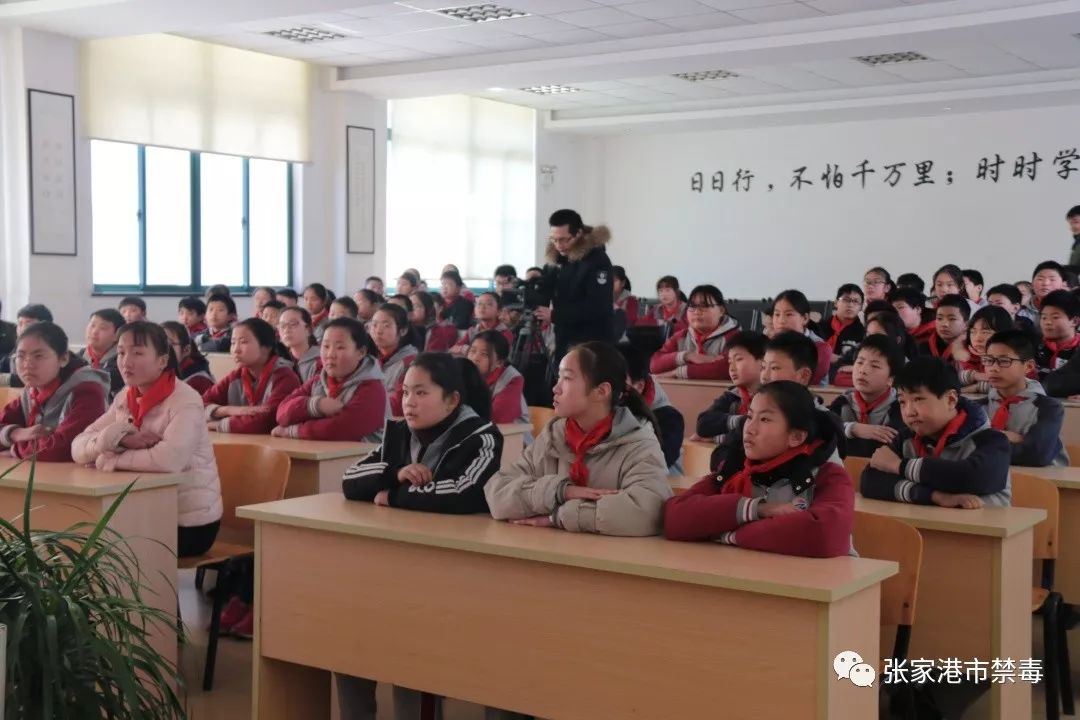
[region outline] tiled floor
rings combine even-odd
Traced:
[[[219,645],[214,691],[203,693],[201,687],[209,618],[209,603],[194,590],[192,572],[180,572],[181,611],[188,626],[189,642],[181,648],[181,665],[188,685],[187,700],[190,720],[245,720],[250,717],[251,669],[252,643],[223,637]],[[480,707],[460,702],[448,701],[444,707],[446,720],[483,720],[483,711]],[[985,694],[963,715],[965,719],[987,717],[988,698]],[[392,714],[388,688],[379,686],[380,720],[390,720]],[[1045,718],[1042,687],[1035,687],[1033,694],[1033,719],[1038,720]],[[1036,623],[1032,630],[1036,642],[1033,655],[1037,657],[1041,650],[1041,627]],[[1073,662],[1074,688],[1080,689],[1080,654]],[[1072,632],[1071,645],[1076,653],[1080,653],[1080,629]]]

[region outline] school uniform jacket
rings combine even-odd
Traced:
[[[814,342],[818,357],[817,365],[815,369],[810,382],[811,386],[826,384],[832,364],[832,348],[815,333],[808,329],[803,333]]]
[[[115,344],[100,358],[98,369],[104,372],[108,375],[110,383],[110,389],[108,397],[110,401],[119,391],[125,387],[125,383],[119,371],[117,359],[117,348]],[[91,359],[86,348],[84,348],[75,354],[92,367]]]
[[[901,414],[895,390],[890,388],[888,392],[888,398],[880,405],[871,410],[867,421],[864,424],[854,395],[859,391],[852,389],[834,399],[828,409],[842,421],[848,454],[857,457],[870,457],[877,448],[884,444],[874,440],[869,440],[853,437],[852,430],[855,424],[881,425],[890,427],[902,434],[906,429]]]
[[[932,454],[921,458],[916,451],[911,432],[907,431],[889,446],[901,459],[899,476],[866,466],[862,474],[860,488],[863,495],[869,498],[930,505],[933,491],[979,495],[987,506],[1008,506],[1011,502],[1011,485],[1009,471],[1011,456],[1010,444],[1004,434],[992,429],[982,407],[961,396],[957,409],[967,412],[967,420],[947,441],[940,457],[933,457],[932,450],[939,438],[924,438],[923,442]]]
[[[399,417],[403,414],[402,405],[403,384],[406,372],[418,353],[414,346],[406,344],[398,348],[387,360],[380,363],[380,367],[383,374],[383,381],[391,407],[393,417]]]
[[[713,401],[712,405],[698,416],[696,426],[696,434],[703,438],[716,438],[718,443],[723,442],[723,437],[732,430],[744,415],[739,412],[744,399],[734,387],[727,390]]]
[[[215,332],[208,329],[194,337],[194,342],[202,353],[220,353],[229,352],[231,348],[231,339],[232,327],[222,331]]]
[[[269,361],[276,364],[262,396],[255,401],[266,410],[255,415],[226,417],[219,420],[218,433],[268,434],[274,427],[277,408],[300,385],[291,361],[273,355]],[[206,421],[210,421],[215,410],[222,406],[248,406],[249,404],[244,394],[242,376],[243,369],[238,367],[218,382],[203,395]],[[258,378],[255,378],[252,384],[256,386]]]
[[[660,442],[665,461],[670,469],[680,460],[685,433],[685,421],[680,411],[672,405],[669,398],[664,389],[650,376],[646,378],[643,396],[656,418],[660,431]]]
[[[505,365],[497,378],[489,385],[492,396],[492,403],[491,420],[497,424],[519,423],[530,424],[529,411],[523,394],[524,388],[524,378],[512,365]]]
[[[446,352],[457,343],[460,333],[457,327],[451,322],[447,321],[443,321],[429,328],[425,340],[424,350],[427,352]]]
[[[627,290],[623,290],[619,297],[614,300],[614,309],[623,311],[625,315],[627,328],[633,327],[639,320],[640,307],[639,300]]]
[[[660,534],[663,502],[672,495],[667,468],[660,445],[651,424],[634,416],[627,407],[616,408],[611,432],[604,440],[586,452],[584,460],[589,472],[588,487],[617,490],[595,501],[565,500],[564,493],[570,482],[569,471],[575,457],[565,441],[566,418],[553,418],[535,440],[512,466],[502,470],[488,482],[485,491],[492,516],[500,520],[549,515],[555,526],[569,531],[621,536],[646,536]]]
[[[459,338],[454,347],[460,350],[466,350],[473,340],[482,332],[489,330],[495,330],[500,332],[512,347],[513,341],[513,336],[510,330],[503,323],[497,322],[490,327],[484,327],[479,323],[475,323],[459,336]]]
[[[1036,363],[1038,370],[1039,379],[1042,380],[1048,376],[1051,372],[1064,368],[1072,358],[1076,356],[1080,344],[1068,349],[1061,349],[1056,354],[1049,348],[1044,340],[1038,346],[1036,352]]]
[[[657,325],[662,328],[664,338],[670,337],[688,328],[688,322],[687,318],[688,308],[688,303],[679,300],[676,313],[669,319],[665,317],[662,305],[658,304],[650,308],[645,318],[651,323]]]
[[[1065,411],[1060,402],[1047,396],[1040,383],[1029,379],[1025,390],[1020,393],[1021,401],[1009,406],[1008,417],[1005,429],[1019,434],[1024,437],[1021,443],[1011,443],[1011,464],[1015,466],[1042,467],[1051,466],[1069,466],[1069,458],[1060,438]],[[991,388],[985,402],[987,416],[992,419],[1001,407],[1002,398],[998,390]]]
[[[320,373],[322,369],[321,352],[319,345],[311,346],[299,359],[294,362],[295,369],[301,383],[306,383]]]
[[[685,359],[686,354],[699,352],[691,329],[687,328],[670,337],[650,361],[650,372],[659,373],[675,370],[677,378],[724,380],[729,379],[727,349],[728,341],[741,330],[739,322],[727,314],[715,330],[710,333],[703,344],[705,354],[717,358],[712,362],[700,364],[688,364]]]
[[[449,322],[458,330],[467,330],[472,325],[474,308],[473,303],[460,294],[453,300],[444,307],[439,316],[440,320]]]
[[[0,413],[0,453],[18,458],[28,458],[36,452],[38,462],[69,462],[72,458],[71,451],[72,441],[88,426],[105,412],[108,406],[109,380],[105,372],[92,369],[80,360],[73,360],[60,371],[61,384],[53,395],[48,399],[34,422],[53,429],[51,434],[36,441],[13,443],[10,435],[16,428],[25,428],[31,411],[30,388],[24,389],[19,397],[7,404]]]
[[[1073,395],[1080,394],[1080,354],[1074,354],[1066,363],[1057,369],[1047,373],[1043,376],[1042,383],[1047,394],[1057,398],[1065,398]]]
[[[860,345],[865,337],[865,327],[859,319],[855,319],[840,331],[835,343],[830,343],[834,333],[831,322],[822,321],[818,326],[821,339],[830,345],[831,352],[841,357],[834,367],[841,367],[847,365],[852,365]]]
[[[213,387],[214,383],[214,379],[210,371],[208,361],[204,358],[197,361],[189,357],[181,363],[178,377],[196,390],[201,396]]]
[[[310,440],[324,440],[370,442],[381,442],[383,427],[390,414],[382,373],[375,358],[366,356],[352,374],[344,380],[337,399],[344,404],[343,410],[335,415],[323,417],[318,408],[318,400],[329,396],[326,369],[294,391],[278,406],[276,414],[277,424],[287,430],[289,437]]]
[[[158,405],[149,410],[143,418],[142,429],[163,438],[156,444],[146,449],[125,449],[120,443],[124,436],[134,431],[132,414],[127,404],[127,392],[118,393],[109,409],[75,438],[71,448],[75,463],[92,464],[104,451],[118,452],[115,470],[156,473],[186,473],[191,476],[177,486],[177,522],[180,527],[197,527],[222,519],[223,506],[216,460],[203,416],[202,401],[194,389],[182,382],[177,382],[172,393]]]
[[[745,456],[743,445],[743,433],[747,415],[732,414],[729,419],[731,430],[719,438],[717,447],[712,452],[710,458],[710,466],[714,471],[720,468],[733,457],[738,458],[739,468]],[[836,462],[841,462],[849,453],[848,446],[842,423],[837,415],[831,412],[822,398],[817,394],[813,395],[818,426],[830,425],[832,429],[831,435],[836,438]]]
[[[667,539],[683,541],[712,540],[749,549],[807,557],[832,557],[854,554],[851,542],[854,508],[854,483],[838,459],[836,429],[831,423],[820,424],[818,438],[824,442],[810,455],[798,457],[768,473],[751,475],[751,497],[740,495],[725,481],[744,467],[744,456],[729,456],[720,472],[708,475],[682,494],[670,499],[664,507],[664,532]],[[761,502],[800,503],[804,507],[801,511],[777,517],[763,518],[758,514]]]
[[[453,514],[471,514],[489,512],[484,490],[486,484],[499,468],[503,445],[503,438],[494,424],[481,418],[467,406],[459,406],[457,416],[441,434],[425,447],[403,421],[387,421],[381,446],[348,469],[343,478],[342,489],[346,499],[371,502],[380,491],[388,490],[389,506],[413,510]],[[404,466],[420,462],[432,470],[432,481],[421,487],[398,481],[398,473]]]

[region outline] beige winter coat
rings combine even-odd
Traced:
[[[192,477],[178,487],[178,524],[182,527],[202,526],[221,519],[223,509],[217,467],[204,416],[203,402],[199,393],[186,383],[177,380],[173,394],[143,417],[142,428],[161,437],[162,441],[147,449],[125,450],[118,445],[125,435],[135,430],[127,404],[127,390],[119,392],[108,411],[73,440],[72,455],[76,463],[93,464],[103,452],[123,450],[117,459],[115,470],[149,472],[190,473]]]
[[[672,494],[661,448],[651,424],[639,421],[626,407],[619,407],[616,412],[612,431],[606,439],[586,453],[585,461],[589,471],[588,487],[620,490],[597,501],[572,500],[559,504],[565,487],[570,484],[569,469],[575,458],[565,442],[566,419],[554,418],[513,466],[498,473],[484,487],[491,514],[497,519],[515,519],[554,514],[555,523],[564,530],[622,536],[647,536],[661,533],[662,505]]]

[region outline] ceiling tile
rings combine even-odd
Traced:
[[[479,52],[478,46],[440,38],[429,33],[408,33],[404,34],[384,37],[381,41],[396,48],[406,48],[436,55],[459,55]]]
[[[591,0],[502,0],[497,4],[533,14],[549,16],[559,13],[564,13],[597,9],[604,7]]]
[[[682,99],[716,99],[728,96],[728,92],[717,86],[696,82],[688,82],[684,81],[684,87],[678,88],[672,88],[670,91]]]
[[[1080,66],[1080,40],[1069,35],[1065,35],[1059,39],[1051,40],[1047,38],[1043,38],[1038,41],[1018,40],[1007,40],[994,42],[996,46],[1003,50],[1024,60],[1046,69],[1054,69]]]
[[[672,33],[672,29],[667,25],[651,21],[642,20],[635,22],[607,26],[595,28],[606,35],[619,38],[629,38]]]
[[[413,49],[407,49],[399,48],[390,50],[376,52],[367,54],[381,62],[417,60],[434,57],[432,54]]]
[[[949,64],[972,75],[991,75],[1038,71],[1040,67],[1012,55],[1004,53],[997,56],[957,58],[949,60]]]
[[[485,49],[506,51],[530,49],[545,46],[546,43],[531,37],[512,35],[508,35],[504,37],[482,37],[469,42]]]
[[[328,41],[319,43],[315,46],[325,48],[333,52],[353,54],[364,54],[375,51],[394,49],[392,47],[384,43],[362,38],[347,38],[345,39]]]
[[[519,35],[532,36],[542,33],[550,33],[577,29],[576,26],[549,18],[538,16],[529,16],[498,21],[499,28],[507,32]]]
[[[553,19],[568,23],[585,28],[596,28],[603,26],[630,23],[638,21],[639,17],[632,14],[623,12],[615,8],[602,7],[597,9],[554,15]]]
[[[787,92],[787,90],[755,79],[739,77],[712,81],[702,81],[702,84],[713,86],[735,95],[746,95],[769,94]]]
[[[358,66],[382,64],[388,61],[361,54],[352,54],[339,57],[333,64],[340,67],[354,67]]]
[[[838,14],[854,12],[870,11],[904,6],[903,0],[801,0],[807,5],[827,14]]]
[[[551,33],[541,33],[531,36],[535,39],[548,44],[563,45],[575,43],[589,43],[610,40],[609,37],[593,30],[582,28],[575,28],[570,30]]]
[[[206,40],[219,44],[248,49],[268,49],[292,46],[290,41],[256,32],[247,32],[228,35],[214,36],[201,36]]]
[[[904,81],[897,76],[885,72],[875,67],[871,67],[850,59],[837,59],[794,63],[793,66],[853,87],[876,85],[896,84]]]
[[[729,11],[732,15],[753,23],[775,22],[802,19],[822,16],[821,12],[811,7],[796,2],[779,5],[774,5]]]
[[[761,66],[746,68],[733,68],[740,76],[765,82],[790,90],[801,91],[832,89],[844,86],[841,82],[792,66]]]
[[[405,32],[462,26],[469,25],[468,21],[449,17],[437,13],[425,12],[415,12],[398,15],[393,15],[380,18],[376,21],[396,32]]]
[[[644,2],[638,2],[621,6],[620,9],[648,19],[662,19],[690,15],[697,15],[711,12],[713,8],[693,0],[648,0]]]
[[[399,0],[399,2],[393,3],[401,7],[403,6],[408,9],[433,10],[467,6],[476,4],[480,4],[480,0],[474,0],[471,2],[467,0]]]
[[[410,8],[404,7],[396,3],[390,2],[368,5],[359,7],[342,9],[341,12],[358,18],[371,18],[397,14],[401,14],[414,11]]]
[[[698,0],[701,2],[715,9],[723,11],[727,11],[783,4],[791,2],[791,0]]]
[[[883,72],[895,75],[910,81],[927,81],[953,79],[967,77],[969,74],[947,63],[932,61],[901,63],[893,65],[887,65],[880,68]]]
[[[326,57],[336,54],[321,47],[319,43],[307,44],[295,42],[289,42],[286,47],[278,48],[273,49],[274,54],[282,55],[288,57],[300,59],[306,59]]]
[[[707,14],[667,18],[663,20],[664,24],[678,30],[688,31],[716,29],[746,24],[746,21],[723,12],[712,12]]]

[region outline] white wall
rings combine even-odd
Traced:
[[[831,297],[841,282],[860,282],[865,268],[880,264],[894,273],[917,272],[925,278],[946,261],[981,270],[989,283],[1027,279],[1034,265],[1048,257],[1066,262],[1071,244],[1064,217],[1069,208],[1080,203],[1080,171],[1064,182],[1054,172],[1053,161],[1059,150],[1076,147],[1080,107],[1068,107],[942,117],[734,131],[632,136],[603,139],[601,156],[586,172],[598,176],[604,193],[600,211],[613,228],[612,261],[625,265],[638,293],[652,297],[655,278],[668,273],[677,275],[685,288],[711,281],[731,297],[761,297],[794,286],[817,298]],[[1012,178],[1015,159],[1036,151],[1043,158],[1035,182]],[[999,153],[1005,161],[998,184],[975,180],[979,159]],[[842,190],[824,190],[821,177],[827,163],[839,163],[846,177]],[[913,188],[915,162],[933,160],[936,185]],[[740,166],[754,172],[751,193],[731,191],[733,176]],[[892,189],[883,183],[885,164],[907,162],[900,185]],[[876,170],[864,191],[849,173],[866,158]],[[797,192],[789,187],[794,169],[805,165],[814,185]],[[720,193],[710,190],[710,177],[722,168],[728,186]],[[706,189],[691,192],[691,174],[702,170]],[[954,185],[944,184],[947,169],[954,171]]]
[[[536,136],[534,152],[537,171],[536,194],[536,260],[542,262],[548,235],[548,219],[554,211],[565,208],[576,209],[588,224],[601,224],[606,220],[602,215],[603,205],[602,178],[603,160],[603,145],[599,139],[573,134],[550,132],[543,128],[542,112],[538,111]],[[544,177],[538,170],[545,165],[554,166],[553,181],[545,185]],[[524,268],[518,268],[519,273],[524,273]]]

